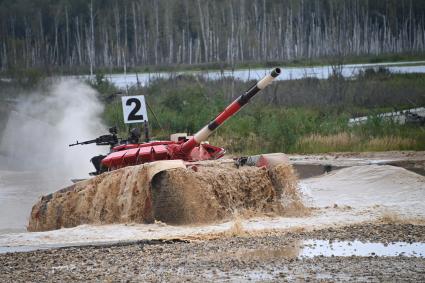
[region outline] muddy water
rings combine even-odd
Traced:
[[[0,170],[0,234],[18,232],[25,232],[32,206],[38,199],[42,195],[69,184],[70,182],[54,174],[44,174],[40,172],[22,171],[12,171]]]
[[[289,243],[276,249],[257,249],[239,253],[238,256],[245,258],[254,259],[263,261],[267,260],[284,259],[304,258],[323,257],[348,257],[353,256],[366,257],[370,256],[387,257],[401,256],[408,257],[414,257],[425,258],[425,243],[419,242],[409,243],[405,242],[381,243],[377,242],[347,241],[335,241],[311,239],[305,240],[296,240]]]
[[[102,104],[97,98],[96,91],[86,84],[76,80],[60,79],[49,79],[42,83],[43,87],[33,89],[28,93],[14,93],[13,106],[3,105],[0,110],[0,233],[24,231],[28,222],[28,218],[32,206],[41,195],[53,192],[70,184],[70,179],[88,177],[88,172],[93,170],[89,158],[108,149],[91,145],[71,148],[67,146],[77,139],[88,140],[103,134],[106,130],[102,124],[101,117],[103,110]]]
[[[337,241],[333,242],[328,240],[316,240],[312,239],[304,241],[303,246],[304,246],[299,254],[300,257],[310,257],[323,256],[327,257],[334,256],[371,256],[388,257],[395,256],[416,257],[425,258],[425,243],[417,242],[418,243],[396,242],[387,244],[376,242],[347,241]]]

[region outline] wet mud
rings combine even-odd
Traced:
[[[300,179],[308,178],[321,175],[333,171],[352,166],[367,165],[388,165],[400,167],[421,175],[425,176],[425,151],[387,151],[385,152],[339,152],[322,154],[306,155],[288,155],[289,159],[299,175]]]
[[[281,282],[286,281],[324,281],[329,282],[352,281],[370,282],[407,281],[422,282],[425,278],[425,259],[419,255],[401,253],[395,256],[380,256],[371,249],[366,255],[346,254],[338,254],[338,241],[349,241],[354,238],[361,240],[357,243],[377,242],[388,243],[387,248],[391,248],[392,241],[402,242],[411,247],[409,240],[425,242],[425,226],[401,224],[367,224],[347,227],[332,228],[307,232],[270,232],[255,236],[232,236],[200,241],[142,241],[124,245],[117,245],[65,248],[21,253],[0,254],[0,278],[4,281],[13,281],[17,278],[26,281],[145,281],[153,282],[208,281],[244,282],[253,281]],[[327,249],[321,254],[310,254],[313,248]],[[327,246],[318,240],[312,243],[312,239],[326,239]]]
[[[210,162],[203,165],[187,169],[182,166],[155,171],[155,175],[151,171],[152,164],[128,167],[107,173],[79,183],[42,198],[32,209],[28,231],[42,231],[76,226],[84,224],[139,223],[152,223],[156,220],[173,224],[192,224],[207,223],[227,219],[236,214],[246,216],[262,215],[266,214],[277,215],[299,215],[307,213],[298,190],[296,175],[290,165],[280,164],[270,169],[255,167],[246,167],[236,168],[232,163],[218,162]]]

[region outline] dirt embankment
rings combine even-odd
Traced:
[[[205,223],[225,219],[235,213],[246,214],[272,213],[278,215],[289,214],[293,215],[306,212],[298,192],[297,180],[291,166],[282,164],[270,169],[254,167],[246,167],[236,168],[233,164],[218,162],[211,162],[203,166],[197,166],[196,170],[187,169],[180,165],[176,166],[170,166],[165,170],[157,169],[157,163],[128,167],[113,171],[79,183],[50,195],[42,198],[32,209],[30,222],[28,227],[28,231],[41,231],[76,226],[82,224],[135,223],[151,223],[155,220],[176,224]]]

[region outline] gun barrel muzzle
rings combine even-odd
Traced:
[[[207,125],[200,130],[190,139],[183,144],[181,148],[183,152],[187,153],[193,149],[196,145],[206,140],[212,133],[216,129],[229,118],[235,114],[246,104],[260,91],[269,85],[281,72],[281,68],[275,68],[267,75],[259,81],[253,86],[235,100],[222,112],[213,120]]]

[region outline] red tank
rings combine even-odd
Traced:
[[[97,171],[94,175],[107,171],[113,170],[127,166],[162,160],[167,160],[180,159],[188,162],[206,160],[212,160],[220,158],[225,154],[225,150],[220,147],[213,146],[205,142],[212,133],[216,129],[229,118],[235,114],[259,92],[272,82],[281,72],[280,68],[275,68],[272,72],[263,78],[241,95],[222,111],[217,117],[191,137],[177,141],[157,141],[142,143],[129,143],[111,147],[110,153],[106,156],[98,156],[91,159]],[[99,145],[113,145],[119,143],[116,134],[116,129],[110,130],[112,135],[106,135],[94,140],[74,144],[69,146],[80,144],[95,143]]]

